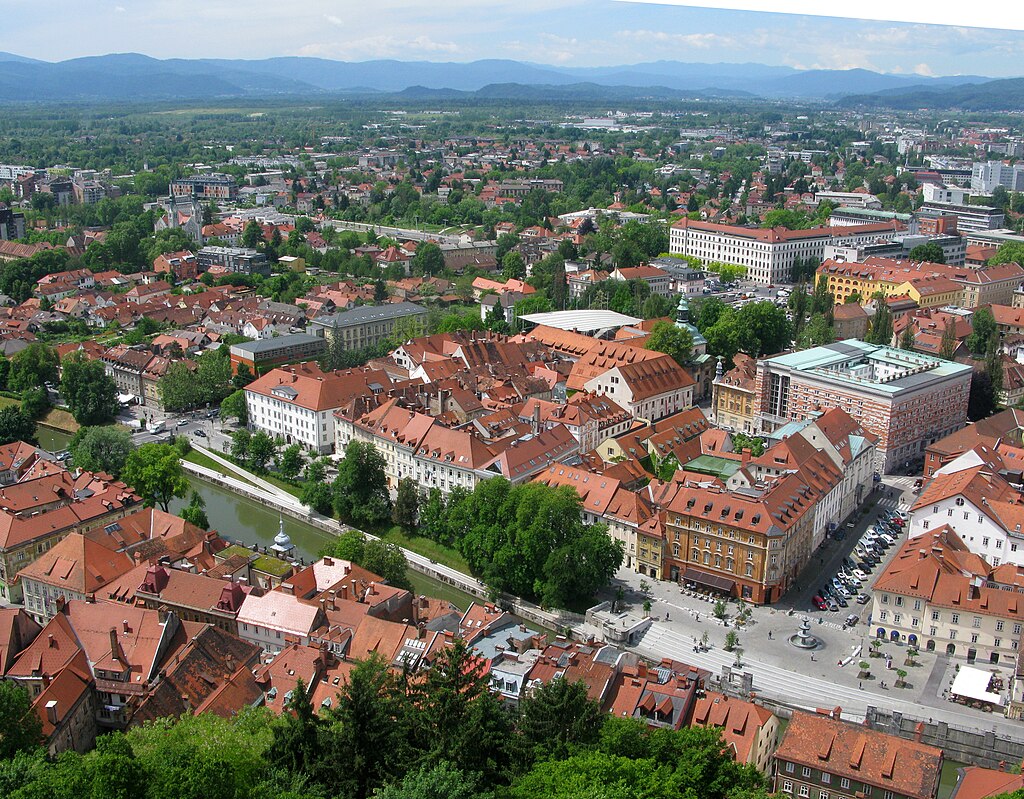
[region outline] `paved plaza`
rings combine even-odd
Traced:
[[[669,657],[707,669],[719,677],[725,668],[752,675],[752,690],[767,697],[807,708],[842,708],[846,716],[863,718],[868,706],[898,711],[918,719],[934,719],[966,727],[994,730],[1015,739],[1024,740],[1024,724],[948,702],[944,695],[958,663],[967,662],[921,651],[914,666],[905,665],[907,646],[885,641],[878,649],[879,657],[870,657],[870,616],[872,604],[858,605],[855,601],[835,612],[817,610],[810,601],[819,586],[831,579],[860,537],[882,510],[908,508],[914,500],[914,477],[887,477],[865,505],[852,530],[844,528],[844,540],[828,540],[797,582],[796,587],[774,606],[751,606],[730,599],[725,621],[714,617],[715,603],[668,581],[655,581],[622,568],[607,598],[613,598],[616,587],[624,589],[626,610],[640,615],[645,596],[651,600],[653,623],[634,648],[649,658]],[[810,652],[798,649],[789,642],[806,616],[820,647]],[[888,550],[887,559],[877,566],[862,589],[866,592],[902,543],[898,541]],[[726,637],[731,629],[738,634],[741,665],[737,666],[737,653],[724,650]],[[894,688],[898,669],[906,670],[908,687]],[[744,623],[735,623],[736,614],[748,607],[751,615]],[[843,622],[849,614],[858,614],[858,623],[846,629]],[[870,663],[870,677],[859,677],[861,661]],[[706,634],[708,649],[700,646]]]

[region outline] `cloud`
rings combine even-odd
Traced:
[[[646,30],[624,30],[619,34],[626,38],[642,41],[681,47],[699,49],[709,49],[717,47],[732,47],[737,43],[730,37],[710,32],[704,33],[691,33],[685,34]]]
[[[325,15],[326,21],[331,24],[339,27],[344,25],[344,21],[339,17],[335,15]]]

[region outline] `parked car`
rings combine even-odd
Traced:
[[[826,610],[827,606],[823,598],[819,595],[815,595],[812,600],[815,606],[819,610]]]
[[[177,421],[176,426],[178,427],[182,427],[188,424],[189,423],[187,419],[183,418]]]
[[[852,613],[846,617],[845,622],[846,626],[854,626],[858,623],[860,618],[858,614]]]
[[[852,573],[856,578],[862,582],[867,580],[867,574],[863,570],[859,569],[855,569]]]
[[[862,593],[857,597],[856,602],[861,605],[867,604],[870,600],[870,595]]]
[[[847,598],[842,595],[835,596],[836,603],[843,608],[847,608],[848,606]]]
[[[829,611],[836,612],[838,611],[839,607],[836,601],[834,599],[827,602],[827,607]]]
[[[194,435],[198,437],[206,438],[207,434],[201,429],[198,429],[194,431]]]

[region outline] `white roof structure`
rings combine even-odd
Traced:
[[[617,329],[626,326],[637,325],[643,320],[608,310],[568,310],[524,315],[519,319],[536,324],[569,331],[573,331],[587,335],[591,335],[600,331]]]
[[[950,690],[952,694],[1001,706],[1005,703],[1000,694],[988,691],[993,674],[990,672],[968,666],[961,665]]]

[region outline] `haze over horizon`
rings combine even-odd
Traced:
[[[759,63],[805,69],[866,69],[893,74],[1015,76],[1024,74],[1018,58],[1024,50],[1024,31],[1015,31],[696,8],[604,0],[493,0],[484,8],[467,0],[436,0],[428,5],[414,0],[383,0],[354,8],[336,0],[308,0],[300,14],[282,4],[251,0],[242,8],[225,0],[151,0],[145,4],[128,0],[57,0],[44,4],[13,0],[0,35],[0,50],[46,61],[133,51],[157,58],[232,58],[255,59],[284,56],[313,56],[342,61],[393,59],[407,61],[466,62],[495,57],[558,67],[605,67],[664,60],[703,63]],[[75,19],[76,37],[53,37],[53,19]]]

